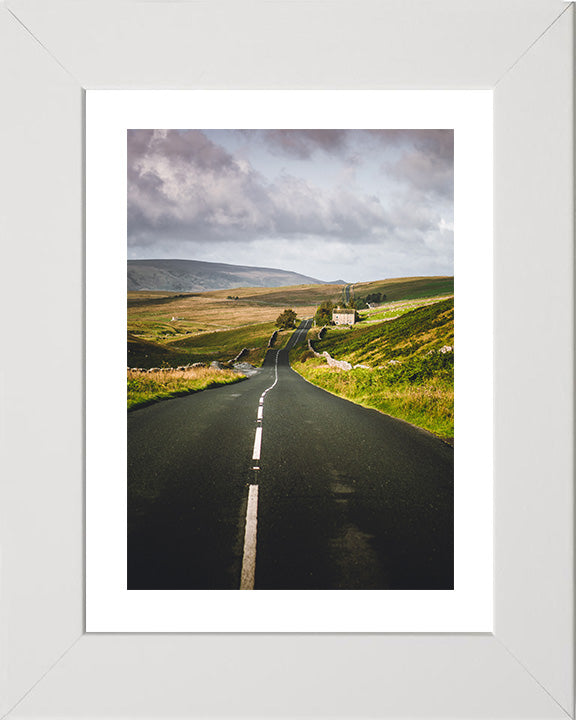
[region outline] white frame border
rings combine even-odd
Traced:
[[[476,351],[479,345],[492,356],[492,182],[493,112],[491,91],[177,91],[88,91],[86,94],[86,159],[87,193],[86,218],[87,417],[86,474],[86,632],[492,632],[493,626],[492,374]],[[126,414],[124,404],[125,316],[117,310],[125,306],[126,162],[126,131],[133,127],[183,128],[191,117],[203,128],[221,127],[224,119],[236,128],[325,127],[337,117],[340,127],[453,128],[455,137],[456,315],[458,342],[454,509],[455,589],[440,591],[280,591],[255,593],[190,591],[126,591]],[[100,278],[107,276],[107,295],[102,298]],[[485,450],[471,463],[479,445]]]

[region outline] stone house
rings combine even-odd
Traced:
[[[335,325],[351,325],[355,324],[356,318],[356,313],[354,309],[340,309],[338,308],[334,310],[333,309],[332,320]]]

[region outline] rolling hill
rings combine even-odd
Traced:
[[[284,308],[294,308],[300,318],[312,317],[319,303],[328,299],[336,303],[342,298],[342,285],[317,284],[286,287],[251,287],[197,293],[181,293],[173,291],[137,291],[128,293],[128,365],[132,367],[175,366],[203,360],[230,360],[244,347],[265,349],[274,321]],[[367,320],[355,328],[349,339],[369,331],[375,333],[359,340],[365,348],[354,362],[370,362],[365,356],[378,347],[377,335],[390,332],[381,325],[381,321],[399,313],[405,313],[408,307],[397,308],[398,298],[410,298],[416,295],[424,303],[423,296],[440,299],[436,293],[449,292],[453,287],[453,278],[409,278],[387,280],[355,285],[354,289],[359,288],[357,296],[377,290],[395,298],[381,307],[367,312]],[[439,344],[452,344],[447,337]],[[340,333],[335,331],[334,341],[338,341]],[[333,348],[336,358],[341,349]],[[262,358],[254,358],[257,365]]]
[[[437,296],[439,301],[410,310],[395,318],[375,324],[360,323],[351,329],[328,327],[321,340],[316,338],[314,345],[317,352],[328,352],[334,359],[347,361],[356,367],[347,371],[329,366],[324,358],[313,356],[312,352],[305,350],[293,352],[292,367],[309,381],[335,394],[367,407],[373,408],[428,430],[449,442],[454,442],[454,298],[441,299]]]
[[[127,269],[127,285],[128,291],[148,290],[153,291],[200,292],[247,287],[278,287],[303,284],[324,284],[323,281],[289,271],[273,268],[252,267],[190,260],[168,259],[147,259],[143,260],[128,260]]]
[[[323,340],[317,342],[316,346],[319,351],[327,351],[336,358],[347,360],[352,363],[364,363],[374,366],[393,360],[404,360],[414,357],[424,357],[444,346],[454,346],[454,300],[450,298],[427,306],[422,306],[408,312],[393,320],[366,326],[360,323],[350,331],[343,331],[330,327]]]
[[[454,276],[425,276],[419,277],[393,278],[369,282],[355,283],[352,290],[354,298],[362,297],[370,293],[380,292],[385,294],[388,302],[399,300],[417,299],[435,296],[450,295],[454,293]]]

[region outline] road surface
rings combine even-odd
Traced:
[[[128,414],[128,589],[448,589],[453,587],[453,448],[427,433],[402,422],[345,401],[306,382],[288,366],[288,349],[270,351],[260,372],[246,381],[141,408]],[[310,320],[296,330],[288,346],[304,341]]]
[[[353,285],[351,284],[347,284],[344,289],[344,303],[347,304],[350,302],[351,297],[351,293]]]

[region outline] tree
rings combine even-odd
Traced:
[[[295,322],[297,318],[297,315],[293,309],[285,309],[278,317],[275,323],[276,327],[281,330],[295,328]]]
[[[371,293],[367,295],[365,299],[367,303],[373,303],[377,304],[381,302],[384,298],[384,301],[386,297],[385,295],[383,296],[381,292],[374,292],[376,293]]]
[[[318,308],[315,314],[315,322],[317,326],[322,326],[331,324],[332,320],[332,314],[334,307],[333,303],[329,299],[321,303]]]

